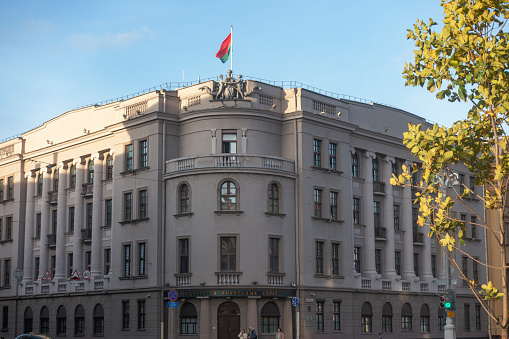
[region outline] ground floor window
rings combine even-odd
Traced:
[[[191,303],[185,303],[182,307],[180,314],[180,330],[181,334],[197,334],[197,328],[198,324],[197,317],[197,312],[195,306]]]
[[[361,310],[361,332],[364,333],[372,333],[372,314],[373,316],[371,305],[367,302],[365,302],[362,307]]]
[[[261,308],[261,333],[275,333],[279,327],[279,322],[280,314],[279,309],[274,302],[268,302]]]

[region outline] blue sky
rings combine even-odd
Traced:
[[[293,80],[335,93],[346,94],[395,106],[446,126],[466,116],[468,105],[437,100],[434,95],[421,88],[405,87],[401,73],[405,63],[413,61],[413,42],[406,40],[406,29],[411,28],[417,19],[442,21],[442,8],[439,0],[426,0],[292,1],[129,1],[0,1],[0,139],[25,132],[56,116],[77,107],[134,93],[167,82],[182,81],[182,69],[188,81],[225,74],[231,63],[222,64],[214,55],[233,24],[233,73],[270,80]]]

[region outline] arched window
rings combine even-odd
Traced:
[[[372,317],[373,313],[372,312],[372,308],[369,302],[365,302],[362,306],[361,311],[361,332],[364,333],[372,333]]]
[[[46,334],[49,333],[49,311],[47,307],[45,306],[41,309],[40,316],[40,331],[42,334]]]
[[[64,306],[62,305],[58,308],[57,312],[57,316],[56,320],[57,324],[57,334],[65,334],[66,332],[66,311]]]
[[[76,182],[76,167],[75,165],[71,165],[70,170],[70,178],[69,187],[71,188],[75,188]]]
[[[106,159],[106,171],[107,175],[106,179],[113,179],[113,157],[112,155],[108,155]]]
[[[189,186],[186,184],[182,184],[180,187],[179,192],[180,206],[179,213],[181,214],[190,213],[190,193]]]
[[[429,322],[430,318],[430,312],[429,308],[427,304],[423,304],[421,307],[420,316],[420,326],[421,332],[430,332],[430,326]]]
[[[412,330],[412,310],[410,304],[407,303],[403,305],[401,313],[401,329],[404,330]]]
[[[273,302],[268,302],[261,308],[261,333],[275,333],[279,327],[280,312],[277,305]]]
[[[29,333],[33,331],[33,313],[31,307],[27,307],[25,310],[24,315],[24,333]]]
[[[279,202],[280,198],[279,193],[279,188],[277,184],[272,182],[269,186],[268,193],[268,212],[273,213],[280,213],[280,206]]]
[[[85,314],[84,309],[82,305],[78,305],[75,310],[74,318],[75,328],[75,334],[84,334],[85,332]]]
[[[94,322],[94,335],[101,334],[105,333],[104,332],[104,310],[101,304],[97,304],[94,308],[93,318]]]
[[[198,323],[197,318],[197,312],[195,307],[192,303],[186,302],[182,307],[180,313],[180,326],[181,334],[197,334],[197,327]]]
[[[393,315],[392,308],[391,304],[387,302],[383,305],[382,312],[382,331],[387,333],[391,333],[392,331],[392,317]]]
[[[94,179],[94,160],[90,159],[88,163],[88,183],[92,184]]]
[[[237,189],[235,183],[231,181],[226,181],[221,185],[220,200],[220,210],[236,210],[237,208]]]

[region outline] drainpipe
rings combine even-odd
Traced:
[[[162,274],[160,285],[161,287],[161,319],[160,338],[164,339],[164,315],[165,311],[164,294],[165,270],[166,263],[165,262],[166,255],[165,254],[166,225],[165,211],[166,205],[166,181],[162,177],[165,170],[165,165],[166,161],[165,157],[166,153],[165,151],[166,141],[166,123],[163,119],[162,138],[162,144],[160,149],[162,153],[160,157],[160,161],[163,164],[160,164],[159,177],[159,181],[162,182],[161,203],[162,201],[161,212],[161,236],[160,243],[162,256],[160,262],[162,266],[161,270]]]
[[[301,260],[300,247],[301,243],[300,238],[300,217],[299,219],[300,211],[300,189],[298,167],[299,160],[298,153],[298,131],[296,119],[297,109],[297,88],[294,88],[294,98],[295,102],[294,119],[294,150],[295,154],[294,158],[294,170],[297,175],[295,182],[295,214],[296,246],[295,253],[296,257],[297,293],[297,297],[300,297],[301,275]],[[296,327],[294,332],[297,339],[301,338],[300,337],[300,312],[296,307]]]

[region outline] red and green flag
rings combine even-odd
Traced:
[[[216,57],[219,58],[224,64],[229,58],[229,57],[231,49],[231,33],[230,33],[227,38],[223,41],[218,52],[216,53]]]

